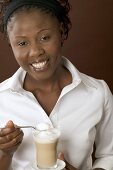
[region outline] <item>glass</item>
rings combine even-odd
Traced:
[[[33,130],[33,135],[36,148],[36,161],[38,168],[43,169],[55,169],[57,166],[57,150],[58,140],[60,136],[60,132],[59,129],[53,128],[52,128],[45,130],[41,131],[37,130]]]

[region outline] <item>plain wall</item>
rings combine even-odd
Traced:
[[[70,0],[72,7],[72,9],[70,13],[70,17],[72,21],[73,26],[70,32],[68,40],[65,43],[63,48],[64,56],[65,56],[70,59],[77,68],[78,70],[96,78],[103,79],[107,82],[112,92],[113,92],[113,75],[113,34],[113,0]],[[0,55],[1,59],[0,66],[0,82],[11,76],[16,70],[18,67],[18,65],[15,60],[12,52],[7,42],[4,38],[3,35],[0,35]]]
[[[73,25],[68,40],[65,44],[64,50],[64,54],[70,58],[70,59],[74,64],[80,71],[85,73],[96,78],[103,79],[107,82],[112,92],[113,92],[113,0],[70,0],[70,1],[72,5],[71,17]]]

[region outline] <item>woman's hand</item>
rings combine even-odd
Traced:
[[[4,128],[0,129],[0,170],[8,170],[11,164],[12,160],[13,153],[15,152],[22,141],[23,137],[23,133],[20,129],[16,128],[16,127],[12,121],[9,121]]]
[[[13,154],[17,149],[22,141],[23,137],[23,133],[21,129],[17,128],[16,127],[12,121],[9,121],[4,128],[0,129],[0,154],[1,152],[0,156],[2,154],[14,155]]]
[[[64,158],[64,154],[62,153],[61,152],[58,156],[58,158],[65,161],[66,165],[65,169],[68,170],[78,170],[78,169],[69,164]]]

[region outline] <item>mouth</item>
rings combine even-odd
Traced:
[[[48,64],[49,60],[44,60],[46,61],[41,61],[35,62],[31,64],[32,68],[38,71],[40,71],[46,69]]]

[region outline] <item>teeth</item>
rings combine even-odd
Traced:
[[[45,62],[34,63],[31,65],[37,69],[41,69],[46,65],[47,61],[43,61]]]

